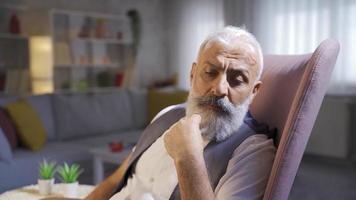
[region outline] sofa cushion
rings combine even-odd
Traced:
[[[21,99],[15,102],[7,104],[5,108],[11,117],[13,122],[15,126],[19,137],[19,141],[26,147],[30,149],[35,151],[41,149],[45,143],[47,135],[43,125],[37,113],[30,103],[23,99]]]
[[[53,115],[52,96],[49,94],[46,94],[42,95],[35,95],[27,97],[28,102],[34,107],[38,114],[43,124],[47,134],[47,138],[50,142],[56,139],[55,134],[55,124],[53,119]]]
[[[16,130],[10,117],[7,113],[3,108],[0,108],[0,126],[10,145],[12,149],[16,148],[18,144],[18,140]]]
[[[131,104],[132,104],[134,127],[135,128],[143,128],[148,124],[147,113],[148,113],[147,108],[147,90],[134,89],[130,89],[129,91]]]
[[[0,129],[0,161],[6,161],[8,162],[12,157],[12,153],[10,145],[6,137],[1,128]]]
[[[53,141],[56,139],[55,134],[55,124],[53,120],[53,112],[52,99],[52,95],[48,94],[43,94],[45,95],[33,95],[29,96],[26,98],[30,104],[34,107],[40,117],[41,121],[42,121],[45,128],[47,134],[47,138],[49,141]],[[13,96],[11,97],[6,97],[0,98],[0,106],[4,107],[8,104],[14,102],[19,99],[18,98],[18,97]]]
[[[114,91],[109,91],[94,93],[84,93],[62,94],[54,94],[53,99],[57,132],[56,133],[60,139],[64,140],[84,136],[100,134],[106,134],[114,131],[127,130],[133,127],[131,104],[127,90],[116,90]]]

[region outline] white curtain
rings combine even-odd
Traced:
[[[341,44],[341,48],[337,63],[333,74],[329,92],[333,93],[342,91],[349,93],[351,88],[356,88],[356,1],[350,0],[225,0],[226,23],[240,26],[244,25],[249,30],[256,35],[261,44],[265,54],[300,54],[312,52],[318,45],[323,40],[330,37],[338,40]]]
[[[208,34],[218,29],[221,29],[224,25],[223,1],[217,0],[179,0],[175,1],[169,1],[168,10],[168,21],[170,29],[169,32],[169,36],[170,40],[168,49],[169,51],[169,65],[171,69],[171,73],[178,73],[178,87],[184,89],[189,89],[189,77],[191,65],[196,59],[199,47],[202,41],[206,38]]]

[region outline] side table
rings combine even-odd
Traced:
[[[0,200],[39,200],[44,198],[53,197],[65,197],[63,194],[63,190],[64,184],[59,183],[61,184],[54,184],[53,190],[52,194],[48,195],[40,195],[39,192],[38,185],[31,185],[12,190],[0,194]],[[95,187],[91,185],[79,185],[78,192],[78,198],[81,199],[85,198],[90,193],[94,190]]]
[[[93,155],[94,157],[93,163],[94,177],[94,184],[99,184],[104,178],[104,163],[107,162],[105,163],[121,164],[124,160],[129,154],[132,151],[133,145],[128,145],[130,146],[125,146],[125,147],[122,151],[118,152],[111,152],[109,147],[108,146],[93,148],[89,150]]]

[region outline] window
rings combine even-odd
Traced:
[[[336,38],[340,43],[341,47],[336,66],[333,74],[329,92],[339,91],[342,89],[349,90],[350,87],[356,88],[356,1],[344,0],[332,1],[334,0],[237,0],[239,1],[228,0],[225,10],[227,23],[240,26],[243,25],[257,37],[261,44],[265,54],[300,54],[312,52],[318,45],[322,41],[327,38]]]

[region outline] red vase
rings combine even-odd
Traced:
[[[122,73],[117,73],[115,77],[115,85],[119,87],[121,86],[123,82],[124,74]]]
[[[13,14],[10,19],[9,30],[10,28],[9,32],[12,34],[21,34],[20,22],[19,19],[16,14]]]

